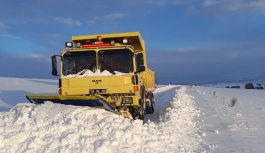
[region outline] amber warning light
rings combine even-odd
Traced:
[[[101,36],[97,36],[97,40],[98,42],[102,42],[102,37]]]

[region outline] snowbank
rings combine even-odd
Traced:
[[[262,119],[265,117],[265,90],[256,90],[234,89],[192,86],[187,87],[172,85],[159,85],[154,93],[156,102],[154,114],[146,116],[144,121],[137,120],[133,121],[104,110],[86,107],[68,106],[48,102],[42,105],[35,105],[27,103],[20,103],[25,101],[25,93],[36,93],[57,92],[57,80],[28,79],[16,78],[0,78],[0,152],[6,153],[21,152],[105,152],[170,152],[238,152],[242,153],[255,152],[264,152],[265,148],[264,145],[265,135],[264,130],[265,124]],[[236,99],[235,107],[231,107],[231,100]],[[1,113],[1,107],[5,112]]]
[[[201,141],[200,135],[197,134],[197,130],[194,119],[199,113],[194,105],[193,97],[188,95],[184,86],[177,91],[175,96],[169,106],[160,111],[155,114],[153,120],[149,120],[144,125],[142,120],[133,121],[104,110],[86,107],[70,106],[55,104],[48,102],[42,105],[24,104],[17,105],[8,112],[0,112],[0,152],[90,152],[181,152],[196,151]]]

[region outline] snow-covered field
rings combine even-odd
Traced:
[[[27,152],[33,153],[38,152],[103,152],[124,152],[128,153],[137,152],[220,152],[236,152],[240,153],[245,152],[265,152],[265,123],[263,120],[265,116],[265,90],[254,90],[190,86],[168,85],[160,86],[156,89],[155,94],[156,103],[155,108],[155,113],[151,115],[147,115],[144,121],[139,120],[131,121],[120,116],[104,110],[86,107],[70,106],[55,104],[48,102],[42,105],[34,105],[27,102],[24,94],[31,93],[57,93],[57,80],[10,78],[1,78],[0,80],[0,153]],[[234,100],[234,107],[231,106]]]

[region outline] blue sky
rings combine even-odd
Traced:
[[[132,1],[116,0],[91,1],[87,0],[47,0],[43,1],[25,0],[0,1],[0,54],[2,58],[0,61],[0,76],[7,77],[54,78],[51,74],[51,64],[50,59],[51,55],[58,54],[64,47],[64,42],[71,40],[71,35],[86,35],[91,34],[120,32],[139,31],[145,40],[147,49],[149,67],[155,70],[157,74],[158,83],[164,84],[171,83],[200,83],[226,80],[231,81],[256,78],[265,76],[264,68],[265,64],[265,0],[144,0],[136,0]]]

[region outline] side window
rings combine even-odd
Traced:
[[[140,66],[144,65],[143,54],[142,53],[138,53],[136,56],[137,70],[138,71],[140,67]]]
[[[144,65],[143,56],[143,55],[144,54],[141,53],[137,54],[137,61],[138,65]]]

